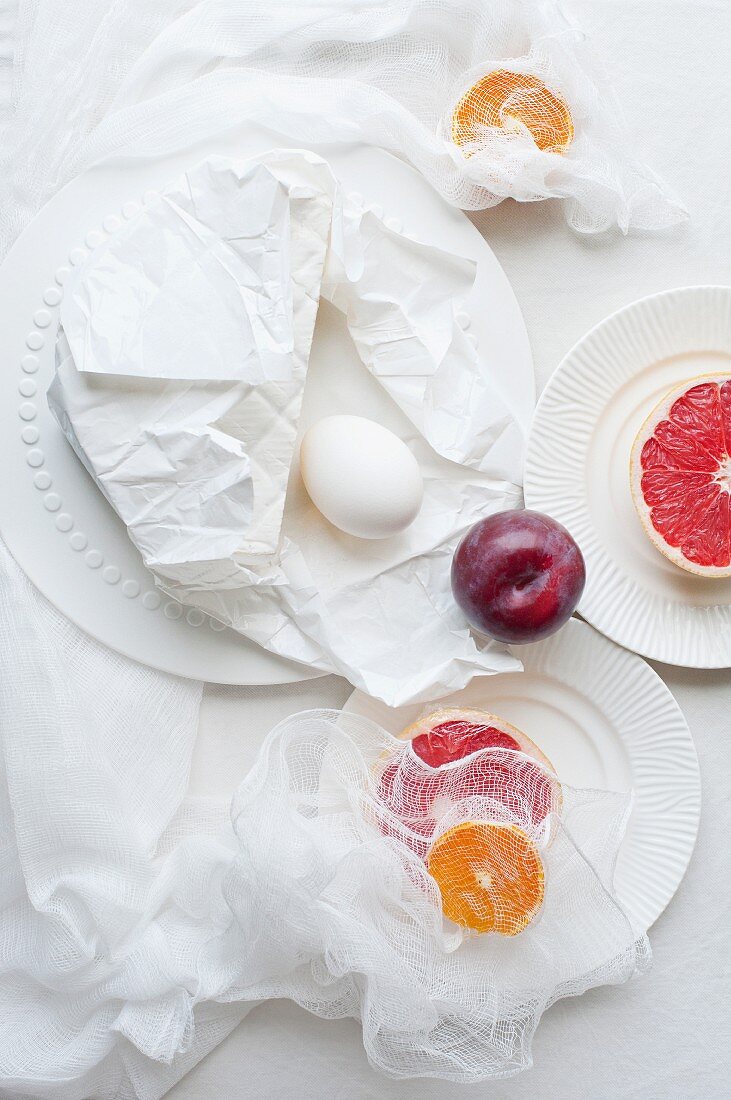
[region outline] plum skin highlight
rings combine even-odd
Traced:
[[[463,537],[453,557],[451,579],[454,598],[473,628],[499,641],[516,644],[535,642],[555,632],[570,618],[583,592],[586,576],[584,559],[578,546],[568,531],[556,521],[538,512],[524,509],[501,512],[479,521]]]

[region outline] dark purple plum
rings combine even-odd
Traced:
[[[465,535],[458,546],[452,562],[451,580],[454,597],[473,628],[497,640],[508,643],[527,643],[540,640],[555,632],[567,621],[577,606],[585,585],[585,563],[580,549],[570,534],[561,524],[541,513],[524,509],[501,512],[479,521]]]

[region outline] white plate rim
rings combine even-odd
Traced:
[[[704,607],[664,600],[627,575],[613,557],[593,525],[586,502],[577,487],[583,482],[584,452],[602,407],[601,398],[610,394],[613,379],[600,372],[610,361],[609,346],[618,341],[627,349],[634,340],[648,367],[655,361],[705,351],[731,355],[731,286],[705,284],[675,288],[640,298],[616,310],[593,326],[567,353],[547,383],[537,403],[527,447],[524,477],[525,506],[548,514],[568,526],[583,551],[587,565],[587,586],[577,609],[584,618],[613,641],[649,659],[688,668],[715,669],[731,667],[731,604]],[[599,381],[596,389],[584,388],[585,401],[572,418],[568,413],[577,382]],[[588,408],[589,394],[597,399],[593,410]],[[591,380],[585,374],[591,366],[595,372]],[[678,324],[687,326],[684,333],[678,332]],[[638,429],[645,416],[638,415]]]
[[[645,932],[658,919],[678,889],[689,864],[697,837],[701,808],[701,787],[699,763],[690,730],[680,707],[661,677],[640,657],[615,644],[588,625],[573,617],[560,632],[541,642],[513,649],[525,662],[525,672],[503,673],[499,677],[525,677],[525,685],[531,685],[531,673],[558,680],[587,697],[611,720],[627,753],[633,777],[632,832],[622,841],[622,862],[614,887],[637,935]],[[394,733],[408,723],[398,715],[415,708],[390,709],[356,689],[343,706],[344,711],[370,717]],[[464,692],[457,692],[419,708],[422,713],[458,701]],[[490,676],[471,683],[484,685],[489,692]]]

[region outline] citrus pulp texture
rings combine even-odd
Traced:
[[[636,438],[631,455],[630,470],[633,499],[644,528],[654,545],[668,558],[681,568],[700,575],[718,577],[731,575],[731,515],[729,507],[731,488],[731,377],[720,375],[693,380],[668,394],[648,417]]]
[[[480,933],[494,932],[512,937],[524,930],[536,916],[542,904],[544,893],[544,872],[542,860],[534,843],[522,829],[514,825],[483,822],[465,821],[444,833],[436,840],[428,858],[428,870],[439,886],[444,914],[457,924]]]
[[[518,728],[492,713],[475,708],[461,707],[445,707],[424,716],[406,728],[398,735],[400,739],[410,740],[412,748],[417,755],[433,768],[465,757],[470,754],[485,748],[504,748],[522,752],[538,761],[550,771],[555,772],[552,763],[532,740]]]

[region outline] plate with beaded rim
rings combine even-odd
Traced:
[[[161,596],[122,524],[70,448],[48,408],[45,394],[54,370],[54,351],[59,307],[70,270],[184,170],[211,153],[247,157],[283,144],[277,135],[246,124],[223,139],[153,160],[118,158],[95,167],[60,191],[25,230],[0,267],[0,315],[6,363],[0,375],[0,532],[13,555],[40,591],[65,615],[93,637],[121,653],[164,671],[217,683],[268,684],[291,682],[322,674],[318,670],[278,657],[202,613]],[[448,205],[413,168],[382,150],[357,144],[317,150],[328,160],[353,201],[374,210],[391,228],[476,261],[476,283],[457,319],[471,342],[500,368],[497,384],[526,434],[535,402],[532,359],[524,322],[510,284],[489,246],[462,211]],[[307,381],[306,402],[321,415],[360,410],[364,370],[338,311],[324,307],[318,315]],[[389,415],[390,398],[383,392],[384,408],[370,410],[371,419]]]

